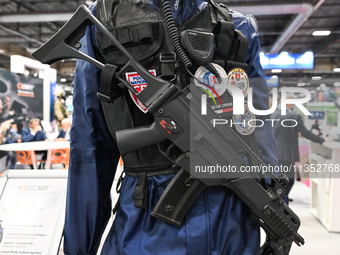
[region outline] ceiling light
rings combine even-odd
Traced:
[[[321,84],[320,86],[321,90],[326,90],[327,87],[326,84]]]
[[[91,0],[86,0],[85,3],[85,4],[89,6],[89,5],[93,4],[93,1]]]
[[[297,86],[305,86],[307,84],[303,82],[299,82],[298,84],[297,82]]]
[[[334,68],[333,71],[336,72],[340,72],[340,68]]]
[[[272,69],[271,72],[274,73],[281,73],[282,71],[282,69]]]
[[[327,36],[331,34],[331,31],[327,30],[329,31],[326,30],[324,31],[315,31],[311,34],[314,36]]]
[[[68,80],[66,78],[62,78],[61,77],[60,82],[66,82]]]
[[[321,80],[323,78],[320,76],[314,76],[310,79],[315,80]]]

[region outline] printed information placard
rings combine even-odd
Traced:
[[[50,245],[52,241],[53,235],[58,219],[66,189],[67,179],[42,179],[8,179],[5,189],[0,199],[0,254],[31,254],[44,255],[49,254]]]

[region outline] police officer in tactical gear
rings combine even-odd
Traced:
[[[178,169],[172,168],[172,164],[159,153],[156,145],[127,154],[123,159],[126,175],[121,184],[119,204],[116,211],[114,222],[103,246],[101,254],[111,255],[120,254],[198,254],[253,255],[260,254],[260,240],[259,227],[251,218],[249,209],[232,191],[222,186],[205,188],[192,205],[180,227],[176,227],[151,216],[151,211]],[[178,86],[186,86],[189,78],[179,58],[168,32],[179,34],[184,31],[192,30],[213,33],[215,37],[215,51],[212,62],[228,73],[236,66],[240,66],[247,71],[253,91],[254,108],[261,110],[268,109],[268,93],[259,59],[260,45],[253,17],[248,17],[210,0],[166,0],[162,1],[150,0],[100,0],[90,6],[90,10],[127,49],[138,60],[153,74],[172,81]],[[64,241],[64,254],[96,254],[104,230],[112,212],[110,191],[120,155],[115,140],[115,131],[131,127],[143,126],[152,122],[152,116],[148,115],[142,105],[126,90],[120,90],[117,84],[113,84],[112,90],[115,100],[112,104],[101,102],[96,96],[105,79],[101,78],[101,70],[86,61],[78,60],[75,76],[73,126],[71,133],[71,149]],[[119,66],[127,62],[123,55],[91,24],[87,27],[85,35],[81,41],[81,51],[104,62]],[[274,166],[278,164],[275,154],[275,143],[270,123],[265,122],[264,126],[255,130],[258,146],[264,162]],[[127,70],[126,78],[137,90],[147,86],[137,73]],[[171,10],[177,29],[167,29],[164,20]],[[194,62],[193,69],[199,69],[200,63]],[[143,190],[142,195],[136,194],[136,190]],[[168,1],[168,8],[161,7]]]

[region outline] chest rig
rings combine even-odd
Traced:
[[[99,0],[97,6],[97,17],[116,38],[120,41],[130,54],[153,74],[173,83],[178,87],[183,88],[190,84],[190,77],[180,56],[175,48],[180,47],[172,42],[171,33],[181,34],[186,31],[196,31],[214,34],[214,54],[211,62],[217,64],[227,72],[236,67],[246,70],[248,65],[244,63],[248,48],[248,41],[241,31],[236,30],[232,20],[231,12],[226,6],[209,1],[208,5],[199,13],[176,28],[168,29],[165,20],[170,11],[162,8],[159,0],[157,12],[150,5],[143,0]],[[113,103],[101,101],[108,128],[114,140],[116,131],[136,127],[149,125],[153,123],[154,119],[133,96],[127,89],[119,87],[118,81],[112,79],[108,73],[102,72],[100,84],[101,90],[105,89]],[[167,157],[160,152],[159,146],[167,146],[167,140],[160,144],[151,146],[129,153],[123,157],[125,173],[139,177],[136,189],[146,190],[146,176],[178,172],[177,169],[172,167],[173,163],[168,158],[175,158],[178,153],[175,148],[168,153]],[[128,59],[98,30],[96,37],[101,54],[105,62],[119,67],[127,63]],[[231,111],[223,111],[223,107],[228,108],[232,107],[232,99],[231,94],[227,91],[220,96],[222,104],[218,110],[221,118],[231,119]],[[126,70],[126,78],[138,91],[148,84],[133,70]],[[259,152],[254,134],[241,137],[258,155]],[[145,193],[137,191],[141,196],[135,194],[135,205],[143,208],[145,204]],[[202,65],[193,59],[191,68],[194,72]],[[244,151],[235,144],[235,151],[241,155]],[[213,98],[208,98],[208,104],[214,107]]]

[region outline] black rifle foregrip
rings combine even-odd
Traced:
[[[294,242],[299,246],[304,243],[304,239],[297,233],[300,225],[300,219],[277,194],[269,192],[259,185],[257,181],[252,178],[240,178],[242,179],[232,180],[226,183],[227,187],[233,190],[236,195],[249,207],[253,215],[254,220],[275,240],[285,240],[282,244]]]

